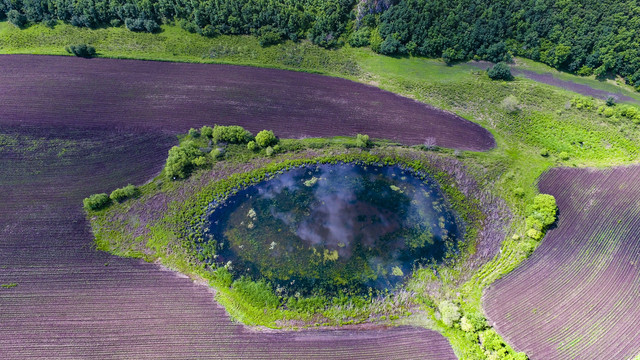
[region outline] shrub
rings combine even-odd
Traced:
[[[129,18],[125,18],[125,25],[128,30],[136,32],[145,32],[154,33],[160,30],[160,27],[156,21],[152,20],[144,20],[139,18],[135,19]]]
[[[266,155],[268,156],[272,156],[274,152],[274,149],[270,146],[268,146],[265,150]]]
[[[549,150],[547,149],[543,149],[540,151],[540,155],[543,157],[548,157],[549,155]]]
[[[201,167],[207,164],[207,160],[205,156],[198,156],[200,157],[196,157],[192,162],[193,165],[197,167]]]
[[[155,33],[159,31],[160,30],[160,26],[159,25],[156,21],[150,20],[145,20],[144,23],[144,27],[146,31],[147,32],[151,33]]]
[[[7,18],[10,23],[19,28],[20,28],[24,27],[27,23],[27,16],[14,9],[7,12]]]
[[[202,30],[202,35],[206,37],[214,37],[220,34],[220,32],[212,26],[210,25],[206,25]]]
[[[96,53],[96,51],[94,47],[86,44],[79,44],[77,45],[71,45],[65,48],[65,50],[69,53],[74,55],[78,57],[89,58],[93,57]]]
[[[558,155],[559,158],[564,161],[569,160],[570,157],[569,157],[568,153],[563,151],[562,153],[561,151]]]
[[[223,150],[219,148],[218,148],[211,150],[210,154],[213,159],[221,159],[224,154]]]
[[[405,54],[406,52],[406,48],[396,38],[392,36],[388,36],[380,45],[380,53],[384,55]]]
[[[268,130],[262,130],[257,134],[255,138],[255,142],[261,147],[264,148],[269,146],[278,143],[278,140],[272,131]]]
[[[609,106],[614,106],[616,103],[616,99],[614,97],[610,96],[606,99],[606,105]]]
[[[371,49],[375,52],[380,53],[381,45],[383,41],[383,39],[380,34],[377,28],[372,31],[371,36],[369,40]]]
[[[356,146],[360,148],[366,148],[370,146],[371,144],[370,139],[368,135],[358,134],[357,133],[356,140]]]
[[[246,143],[252,140],[252,135],[250,132],[239,126],[223,126],[215,125],[212,132],[212,138],[214,142],[239,143]]]
[[[582,76],[588,76],[593,75],[594,70],[591,67],[584,65],[577,71],[577,75]]]
[[[126,18],[124,22],[127,29],[131,31],[137,32],[141,32],[145,30],[144,24],[144,20],[137,18],[139,19]]]
[[[200,134],[205,137],[210,138],[214,137],[213,136],[213,128],[212,128],[208,126],[203,126],[200,131]]]
[[[197,157],[202,156],[202,152],[192,143],[185,143],[181,146],[175,146],[170,149],[165,168],[165,174],[169,179],[186,178],[189,174],[193,166],[193,162]]]
[[[511,71],[508,65],[504,62],[500,62],[495,65],[487,70],[488,77],[494,80],[512,80],[513,78]]]
[[[556,221],[557,206],[555,198],[551,195],[547,194],[540,194],[535,197],[532,205],[530,205],[527,211],[529,214],[526,219],[527,230],[526,235],[530,238],[536,240],[540,240],[543,236],[546,229]]]
[[[530,228],[532,229],[527,230],[526,235],[530,238],[534,240],[538,240],[542,239],[543,235],[544,234],[540,231],[534,228]]]
[[[109,204],[110,200],[109,196],[105,193],[101,193],[99,194],[94,194],[83,200],[83,205],[86,210],[98,210],[103,208]]]
[[[283,38],[283,34],[275,29],[271,26],[267,25],[268,26],[264,26],[258,30],[258,38],[259,44],[263,47],[265,47],[277,44],[281,42]]]
[[[438,309],[441,315],[442,321],[449,327],[453,326],[453,323],[459,320],[460,316],[459,307],[454,304],[450,301],[447,300],[442,302],[438,305]]]
[[[51,29],[54,29],[57,24],[57,20],[49,18],[49,19],[44,20],[43,22],[45,26]]]
[[[466,332],[477,332],[482,330],[487,327],[486,319],[482,315],[476,314],[468,314],[461,318],[460,322],[462,330]]]
[[[130,184],[126,186],[125,187],[114,190],[109,196],[109,198],[113,201],[121,202],[129,198],[136,196],[138,192],[138,189],[133,185]]]
[[[348,41],[349,45],[353,47],[364,47],[369,45],[370,43],[371,32],[368,27],[362,27],[356,31],[351,34]]]
[[[247,145],[248,150],[252,151],[256,151],[259,147],[255,141],[249,141]]]
[[[446,48],[442,53],[442,59],[447,65],[451,65],[456,62],[456,61],[461,60],[458,53],[457,53],[455,49],[451,48]]]
[[[197,138],[201,135],[199,131],[193,128],[192,128],[188,131],[188,135],[193,138]]]

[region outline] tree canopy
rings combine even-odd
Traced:
[[[347,41],[353,46],[370,46],[375,51],[388,55],[408,54],[442,58],[449,63],[476,58],[494,62],[509,61],[514,54],[545,63],[556,68],[584,75],[620,75],[640,91],[640,8],[635,0],[515,0],[511,1],[455,0],[195,0],[0,0],[0,16],[21,27],[31,22],[47,22],[59,20],[81,27],[118,26],[124,25],[132,31],[157,32],[160,24],[175,21],[187,30],[207,36],[222,34],[245,34],[257,36],[265,47],[288,39],[297,41],[305,38],[322,47],[340,46]]]

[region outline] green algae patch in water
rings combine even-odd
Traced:
[[[350,164],[331,165],[327,164],[295,168],[277,175],[271,179],[242,190],[220,203],[211,203],[209,211],[209,232],[217,249],[216,262],[227,266],[236,277],[247,276],[255,280],[264,279],[286,293],[315,294],[366,293],[371,289],[380,290],[391,289],[404,280],[416,266],[441,262],[447,254],[455,253],[460,231],[455,215],[447,206],[437,185],[428,178],[397,167],[365,166]]]

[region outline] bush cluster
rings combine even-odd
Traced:
[[[256,143],[259,147],[264,148],[274,145],[278,143],[278,140],[273,131],[267,130],[262,130],[256,135],[255,140]]]
[[[76,45],[71,45],[66,47],[65,50],[69,53],[74,55],[78,57],[89,58],[95,56],[96,52],[95,48],[92,46],[85,44],[78,44]]]
[[[445,300],[438,305],[438,310],[440,314],[440,319],[447,327],[460,329],[465,333],[465,337],[473,346],[467,349],[467,358],[477,360],[493,359],[516,360],[528,360],[526,354],[516,352],[504,342],[494,329],[489,326],[483,315],[475,313],[468,313],[462,314],[458,306],[451,301]]]
[[[368,135],[358,134],[357,133],[356,140],[356,146],[360,148],[367,148],[371,146],[371,143],[370,139]]]
[[[186,142],[178,146],[172,147],[169,151],[169,155],[166,162],[165,169],[165,175],[170,179],[186,178],[190,174],[192,170],[202,160],[197,160],[205,154],[192,142]]]
[[[23,28],[28,22],[26,15],[25,15],[14,9],[13,10],[9,10],[6,14],[8,21],[12,24],[19,28]]]
[[[83,200],[83,205],[86,210],[99,210],[107,206],[110,202],[109,196],[105,193],[101,193],[97,194],[94,194]]]
[[[237,144],[247,143],[253,139],[253,136],[250,132],[239,126],[223,126],[215,125],[211,132],[210,136],[214,143],[218,143],[222,142],[226,143]],[[208,136],[210,130],[203,128],[202,131],[203,135]]]
[[[494,80],[512,80],[513,78],[511,71],[508,65],[504,62],[500,62],[495,65],[487,70],[488,77]]]
[[[160,27],[156,21],[152,20],[147,20],[139,18],[134,19],[130,18],[126,18],[124,21],[126,28],[131,31],[138,32],[144,32],[155,33],[159,31]]]
[[[116,189],[117,190],[112,191],[109,197],[112,201],[121,202],[129,198],[131,198],[137,196],[138,192],[138,188],[133,185],[130,184],[126,186],[125,187]]]
[[[541,240],[547,228],[555,222],[556,220],[557,207],[555,198],[551,195],[547,194],[539,194],[534,198],[534,202],[529,206],[527,211],[528,215],[526,221],[527,230],[526,235],[533,240]]]

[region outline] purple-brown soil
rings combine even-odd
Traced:
[[[234,67],[24,56],[0,56],[0,276],[0,284],[18,284],[14,287],[0,287],[0,359],[112,358],[215,359],[233,358],[318,359],[336,358],[365,359],[456,359],[447,339],[433,331],[409,327],[373,330],[281,332],[256,333],[230,321],[225,311],[215,303],[212,293],[206,288],[153,264],[114,256],[94,250],[92,236],[80,204],[88,194],[106,191],[131,183],[139,184],[159,173],[170,147],[176,143],[175,133],[205,124],[239,122],[251,129],[272,128],[282,136],[315,136],[373,132],[377,122],[362,123],[361,109],[347,103],[351,98],[360,106],[377,102],[400,113],[419,110],[426,114],[432,110],[411,101],[366,86],[304,74]],[[310,93],[302,106],[282,97],[299,98],[301,92]],[[359,121],[359,128],[346,117],[321,117],[322,113],[336,116],[350,113]],[[397,132],[390,132],[403,141],[402,117],[397,116]],[[268,82],[273,80],[272,99],[268,96]],[[308,116],[301,120],[304,105],[310,108]],[[261,100],[246,99],[256,90]],[[287,116],[286,105],[298,106]],[[236,108],[230,99],[236,95]],[[221,100],[215,94],[227,96]]]
[[[366,134],[372,137],[400,141],[406,144],[423,144],[427,138],[434,138],[437,146],[480,151],[493,149],[495,142],[490,132],[478,125],[455,115],[374,87],[338,78],[289,71],[225,65],[176,63],[109,59],[83,59],[72,57],[52,56],[0,55],[0,117],[4,124],[58,124],[66,126],[80,124],[85,127],[140,127],[185,132],[191,127],[214,124],[243,126],[254,133],[263,129],[274,130],[277,135],[290,138]]]
[[[520,351],[525,351],[533,360],[564,359],[631,359],[640,353],[640,306],[640,167],[632,166],[603,170],[564,168],[553,169],[542,176],[539,186],[541,192],[555,195],[559,209],[559,220],[555,229],[550,230],[540,246],[524,264],[505,277],[495,282],[485,293],[484,304],[489,319],[503,336]]]

